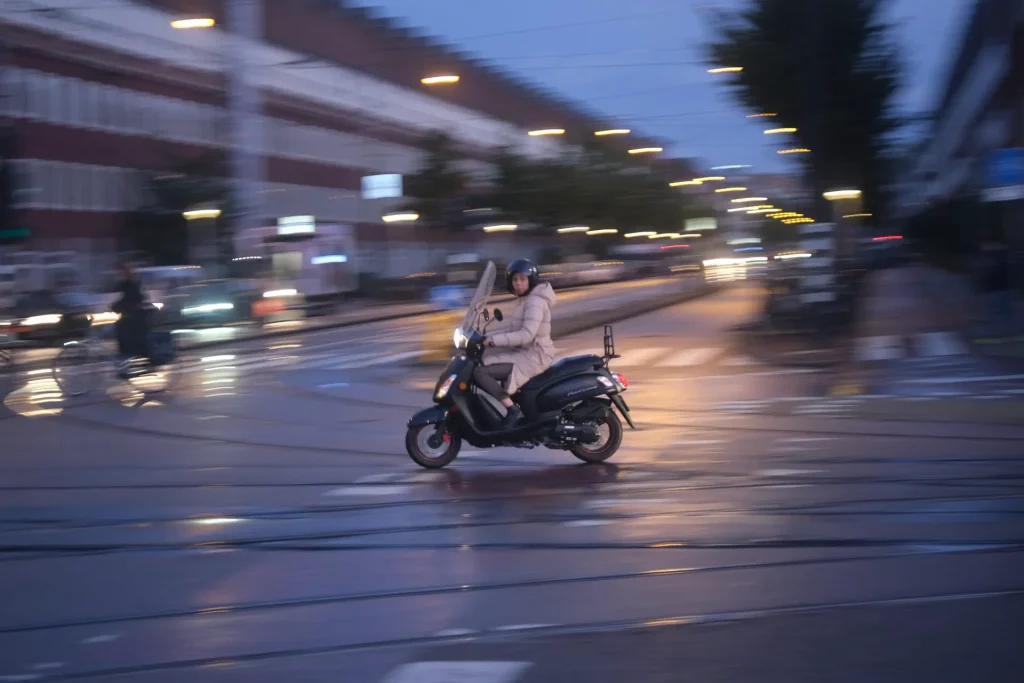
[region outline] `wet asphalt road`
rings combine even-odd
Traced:
[[[623,450],[606,466],[582,466],[567,454],[538,450],[465,451],[448,471],[419,471],[402,453],[404,422],[428,397],[437,369],[408,366],[422,322],[396,321],[274,341],[255,354],[229,348],[190,359],[173,392],[149,400],[118,384],[70,403],[55,396],[46,374],[1,378],[6,411],[0,419],[0,576],[0,680],[319,681],[414,683],[593,681],[1019,681],[1019,626],[1024,604],[1024,428],[928,421],[840,419],[822,408],[824,380],[814,373],[762,366],[735,352],[725,331],[754,310],[756,293],[738,288],[615,326],[638,431],[627,433]],[[566,353],[601,347],[599,330],[559,342]],[[780,416],[755,409],[768,398],[809,407]]]

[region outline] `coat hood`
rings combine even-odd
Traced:
[[[546,301],[549,308],[553,308],[556,302],[556,295],[554,290],[550,283],[544,282],[540,282],[526,297],[538,297]]]

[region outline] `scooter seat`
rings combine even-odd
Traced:
[[[521,387],[521,391],[527,391],[542,386],[552,380],[565,375],[574,374],[581,371],[597,368],[603,365],[602,359],[595,355],[580,355],[559,360],[542,373],[532,378]]]

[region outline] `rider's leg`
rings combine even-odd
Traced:
[[[486,392],[501,402],[507,411],[502,426],[507,428],[513,425],[522,418],[522,412],[514,403],[501,383],[507,381],[515,366],[511,363],[497,363],[490,365],[478,365],[475,369],[473,375],[475,383]]]

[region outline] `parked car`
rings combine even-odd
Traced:
[[[221,326],[250,321],[253,317],[253,304],[264,296],[244,280],[208,280],[171,289],[164,298],[162,320],[188,327]]]
[[[77,292],[57,293],[49,291],[37,291],[17,297],[13,308],[6,317],[9,324],[4,326],[7,332],[19,341],[56,342],[83,336],[91,323],[92,309],[92,297]]]

